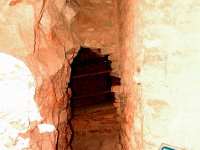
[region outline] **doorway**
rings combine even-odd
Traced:
[[[73,129],[73,133],[71,145],[73,150],[106,150],[115,149],[117,150],[120,145],[119,135],[120,125],[117,118],[120,117],[115,106],[113,104],[115,100],[115,95],[113,91],[112,93],[111,87],[120,84],[120,78],[113,77],[109,74],[112,72],[111,64],[112,62],[108,59],[109,55],[101,55],[101,49],[96,49],[84,48],[82,47],[79,51],[78,55],[74,59],[73,63],[71,65],[72,72],[71,73],[71,79],[69,85],[72,91],[71,104],[72,111],[72,115],[71,124]]]

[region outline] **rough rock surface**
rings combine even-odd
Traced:
[[[16,57],[24,62],[29,68],[33,76],[35,83],[35,93],[34,98],[39,114],[42,117],[37,121],[31,117],[28,119],[29,128],[20,135],[21,138],[29,138],[29,141],[26,141],[30,148],[35,150],[40,149],[57,149],[62,150],[69,149],[68,144],[72,134],[67,120],[70,119],[71,115],[69,107],[69,95],[67,95],[66,90],[70,75],[70,64],[77,53],[80,45],[88,47],[102,48],[102,54],[106,54],[116,52],[118,49],[118,28],[117,5],[117,0],[109,0],[101,1],[97,0],[85,1],[48,0],[42,0],[38,1],[34,0],[2,0],[0,3],[0,8],[1,12],[0,17],[0,31],[1,35],[0,40],[0,51]],[[111,54],[110,59],[115,60],[112,65],[114,72],[112,73],[119,76],[119,65],[116,59],[117,54]],[[44,128],[49,126],[51,130],[42,132],[40,128]],[[112,88],[113,91],[121,91],[117,88]],[[119,111],[119,103],[114,104],[118,107],[117,113]],[[102,146],[107,147],[104,143]]]
[[[68,141],[70,137],[66,131],[69,131],[67,123],[67,119],[71,116],[68,112],[68,98],[66,94],[66,86],[69,79],[70,68],[69,66],[72,50],[78,48],[75,36],[70,29],[70,26],[73,19],[78,10],[76,6],[72,1],[68,2],[64,0],[43,0],[39,1],[33,0],[4,0],[0,2],[0,8],[1,12],[0,17],[0,31],[1,35],[0,40],[0,51],[16,57],[24,61],[31,71],[33,75],[36,85],[34,98],[39,112],[41,116],[41,120],[38,122],[31,118],[29,119],[30,129],[26,132],[19,136],[22,137],[30,137],[29,148],[34,150],[41,149],[46,149],[50,150],[56,148],[56,143],[58,142],[57,147],[59,150],[63,149],[67,149]],[[38,126],[43,124],[52,125],[55,127],[49,132],[41,133]]]

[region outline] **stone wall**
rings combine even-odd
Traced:
[[[0,28],[1,34],[0,41],[0,51],[16,57],[24,61],[31,71],[33,75],[36,85],[34,98],[42,119],[39,121],[29,121],[30,129],[21,135],[23,137],[30,137],[29,148],[34,149],[68,149],[68,143],[71,137],[71,132],[67,121],[71,116],[69,105],[69,97],[66,93],[67,83],[69,82],[70,70],[70,64],[76,55],[80,45],[86,47],[97,48],[101,48],[103,54],[108,54],[112,53],[109,58],[112,60],[113,75],[120,77],[119,66],[119,58],[118,45],[119,47],[118,31],[117,2],[114,0],[109,0],[101,1],[97,0],[85,1],[78,1],[52,0],[43,0],[39,1],[33,0],[13,0],[11,1],[5,0],[0,2],[0,7],[2,11],[0,18]],[[40,131],[48,125],[53,125],[55,129],[48,134],[49,131]],[[115,92],[119,102],[121,92],[119,87],[116,87],[111,90]],[[119,107],[117,103],[114,106]]]
[[[66,93],[66,88],[69,81],[71,54],[72,56],[74,50],[80,48],[76,42],[76,37],[70,29],[71,23],[78,9],[73,1],[67,2],[64,0],[43,0],[39,1],[33,0],[11,0],[13,1],[4,0],[0,2],[1,15],[0,13],[0,30],[1,34],[0,39],[0,51],[16,57],[24,61],[26,65],[30,68],[34,78],[36,86],[34,98],[42,119],[37,121],[29,117],[29,130],[20,134],[21,138],[30,137],[29,148],[34,150],[41,149],[46,149],[51,150],[56,149],[67,149],[67,145],[70,138],[70,130],[66,120],[70,118],[69,104],[68,106],[69,99]],[[47,127],[49,127],[53,130],[48,130]]]
[[[34,150],[39,149],[56,149],[56,144],[58,140],[57,149],[67,149],[71,133],[67,121],[70,117],[69,102],[69,98],[66,92],[67,83],[69,82],[70,68],[70,64],[77,53],[79,46],[95,48],[101,48],[103,54],[107,54],[112,53],[109,58],[112,61],[113,75],[122,77],[122,86],[111,88],[116,94],[118,102],[115,106],[123,108],[118,110],[118,114],[122,113],[121,136],[122,149],[152,150],[157,149],[164,143],[170,144],[182,148],[194,150],[200,146],[198,142],[200,129],[198,124],[200,121],[199,116],[200,112],[198,107],[200,74],[199,49],[199,25],[200,27],[199,17],[200,13],[198,0],[176,1],[165,1],[161,0],[157,1],[149,0],[140,1],[124,0],[119,1],[111,0],[80,0],[75,1],[55,0],[43,0],[39,1],[33,0],[2,0],[0,3],[0,10],[2,10],[0,16],[0,51],[16,57],[24,61],[31,71],[33,75],[36,85],[35,94],[35,100],[42,119],[39,121],[29,121],[30,129],[26,132],[19,135],[23,138],[30,137],[29,147]],[[43,130],[48,126],[52,130]]]
[[[128,55],[124,57],[124,72],[123,81],[124,79],[125,96],[130,93],[131,97],[127,96],[125,100],[128,105],[125,104],[124,110],[122,139],[124,142],[125,149],[131,149],[152,150],[159,149],[162,143],[169,144],[183,149],[194,150],[199,149],[199,135],[200,129],[198,125],[200,121],[199,116],[200,114],[198,106],[199,102],[199,84],[200,80],[199,75],[200,66],[199,55],[200,57],[199,48],[200,31],[199,28],[200,24],[199,19],[199,1],[192,0],[182,1],[159,1],[147,0],[134,2],[126,0],[121,2],[121,15],[122,39],[122,52]],[[134,62],[134,73],[130,71],[133,66],[132,59]],[[129,141],[131,146],[127,146]],[[130,70],[128,74],[127,68]]]
[[[79,11],[76,16],[73,23],[72,24],[72,28],[78,37],[80,44],[84,47],[97,48],[101,48],[102,50],[102,54],[105,54],[115,52],[116,49],[118,49],[118,27],[117,6],[117,1],[115,0],[76,0],[77,3],[79,7]]]

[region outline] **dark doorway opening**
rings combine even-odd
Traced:
[[[116,109],[113,105],[114,99],[115,101],[115,96],[111,89],[112,86],[120,84],[120,78],[114,77],[109,74],[112,72],[111,65],[112,62],[108,59],[109,55],[101,55],[101,50],[99,49],[81,48],[71,64],[71,77],[69,85],[72,91],[71,103],[72,113],[72,118],[71,123],[73,130],[72,142],[72,146],[73,150],[79,150],[84,149],[86,150],[95,149],[92,144],[96,146],[96,150],[105,139],[115,139],[118,143],[119,139],[118,131],[119,133],[119,123],[116,123],[115,117],[117,117]],[[91,140],[90,142],[87,140]]]
[[[111,86],[114,84],[120,83],[114,77],[110,76],[110,72],[112,71],[111,66],[111,61],[107,59],[109,55],[101,55],[100,50],[100,49],[81,48],[77,56],[75,57],[73,62],[71,66],[72,70],[71,75],[70,86],[72,90],[71,107],[73,111],[73,114],[76,115],[80,110],[87,109],[92,107],[96,107],[99,105],[108,104],[112,104],[114,100],[114,94],[111,90]]]

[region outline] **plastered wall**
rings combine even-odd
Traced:
[[[196,0],[178,0],[174,1],[160,0],[156,1],[152,0],[142,0],[134,3],[134,6],[130,5],[131,1],[126,1],[126,5],[123,6],[121,10],[125,23],[121,23],[122,29],[127,33],[133,29],[133,33],[129,32],[132,36],[124,41],[125,45],[121,48],[127,51],[133,51],[130,54],[134,60],[134,73],[127,74],[127,76],[131,76],[133,80],[125,89],[131,88],[134,84],[138,88],[135,94],[140,95],[133,98],[126,98],[127,102],[132,103],[134,111],[130,116],[134,116],[132,123],[128,122],[128,127],[125,126],[126,131],[128,139],[131,143],[128,149],[132,149],[136,147],[143,150],[158,150],[162,143],[165,143],[185,149],[190,150],[198,150],[200,145],[200,111],[199,107],[200,101],[200,49],[200,1]],[[131,10],[134,15],[130,17],[129,13],[124,10]],[[124,28],[131,23],[133,23],[129,29]],[[135,134],[131,134],[132,129]],[[131,91],[135,91],[134,87]]]

